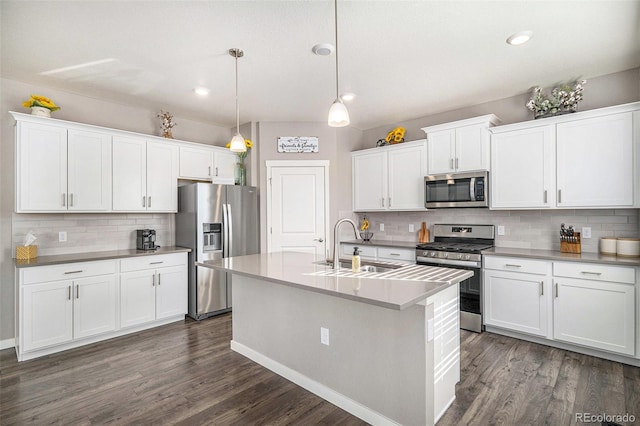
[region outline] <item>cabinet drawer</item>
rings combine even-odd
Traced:
[[[408,249],[388,247],[378,247],[378,257],[380,258],[392,260],[400,260],[414,262],[416,261],[415,253],[415,249]]]
[[[164,267],[176,266],[186,264],[186,253],[174,253],[172,254],[155,255],[147,256],[142,256],[123,259],[121,261],[120,267],[121,272],[127,272],[140,270],[153,269]]]
[[[493,256],[484,256],[484,268],[490,270],[501,270],[506,271],[527,273],[531,274],[546,275],[550,272],[550,262],[542,260],[537,260],[520,258]]]
[[[342,254],[344,258],[349,258],[353,255],[354,247],[358,247],[360,252],[360,257],[373,258],[377,257],[378,250],[376,247],[354,244],[342,244]]]
[[[635,269],[631,267],[624,267],[587,263],[559,262],[553,262],[553,276],[603,281],[619,282],[629,284],[635,284]]]
[[[93,276],[111,274],[115,274],[117,270],[117,260],[108,260],[110,261],[90,262],[83,262],[69,263],[58,265],[46,266],[27,268],[21,270],[22,282],[23,285],[43,282],[63,280],[69,280],[86,277]]]

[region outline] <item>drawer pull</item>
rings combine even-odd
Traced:
[[[515,267],[519,268],[523,266],[522,265],[514,264],[505,264],[506,267]]]
[[[71,274],[80,273],[84,271],[82,270],[77,270],[73,271],[69,271],[63,273],[65,274]]]
[[[603,274],[600,272],[581,271],[582,274],[593,275],[599,276]]]
[[[165,262],[163,261],[158,261],[154,262],[150,262],[149,264],[152,265],[157,264],[161,264]]]
[[[400,256],[400,254],[398,253],[389,253],[389,255],[394,256]]]

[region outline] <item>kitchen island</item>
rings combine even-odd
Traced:
[[[197,264],[232,273],[233,338],[230,348],[372,424],[433,425],[455,398],[455,384],[459,379],[458,283],[472,275],[471,271],[413,265],[376,272],[352,273],[350,269],[335,271],[329,266],[316,263],[322,260],[306,253],[280,252],[228,258]]]

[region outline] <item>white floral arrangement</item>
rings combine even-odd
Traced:
[[[534,113],[534,117],[537,118],[548,115],[553,115],[567,113],[576,111],[578,103],[583,99],[582,92],[587,80],[579,80],[574,83],[573,87],[566,84],[560,86],[552,89],[550,98],[544,94],[541,87],[534,87],[532,96],[525,106]]]
[[[172,128],[178,124],[173,121],[173,117],[170,112],[164,112],[162,109],[161,112],[157,114],[157,118],[161,118],[161,124],[162,136],[166,138],[173,138],[172,133]]]

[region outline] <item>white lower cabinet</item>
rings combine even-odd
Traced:
[[[117,260],[82,262],[45,266],[17,268],[17,287],[16,350],[19,361],[33,358],[162,324],[179,319],[187,312],[187,252],[144,256]]]
[[[550,289],[550,278],[544,276],[522,273],[484,270],[484,314],[485,324],[514,330],[539,336],[546,337],[548,332],[548,293]]]
[[[631,357],[636,356],[636,269],[632,267],[576,262],[558,262],[495,256],[484,256],[484,322],[487,327],[509,330],[541,337],[546,339]]]

